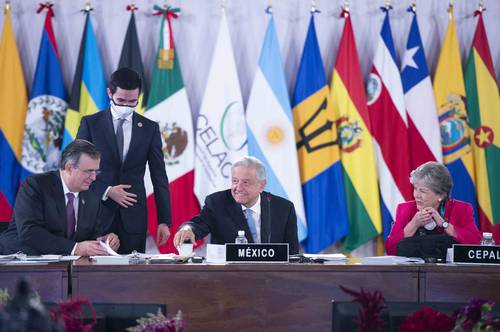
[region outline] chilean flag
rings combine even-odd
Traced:
[[[392,220],[394,220],[397,205],[412,198],[412,188],[408,178],[411,169],[410,164],[410,156],[408,138],[408,124],[404,101],[404,95],[391,30],[388,10],[384,8],[385,16],[379,37],[374,60],[367,84],[367,99],[375,151],[381,196],[383,232],[384,238],[389,234]]]
[[[406,48],[401,67],[401,75],[404,92],[404,99],[408,117],[408,125],[411,160],[411,168],[414,169],[420,165],[428,161],[442,161],[441,139],[437,111],[432,84],[427,65],[423,46],[419,30],[417,19],[415,12],[410,10],[413,15]]]

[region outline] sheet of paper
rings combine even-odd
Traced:
[[[102,247],[106,249],[107,253],[111,256],[119,256],[119,254],[117,253],[110,247],[109,242],[109,236],[106,240],[106,242],[100,241],[99,242]]]

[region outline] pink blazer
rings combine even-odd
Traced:
[[[456,242],[464,244],[479,244],[481,240],[481,234],[474,221],[473,210],[472,206],[469,203],[453,199],[449,199],[445,207],[445,218],[449,223],[453,225],[457,235],[454,239]],[[398,205],[396,213],[396,220],[386,241],[386,249],[387,255],[396,255],[396,246],[404,237],[404,228],[411,220],[417,211],[417,209],[415,201],[410,201]],[[439,232],[444,233],[443,228],[438,228]]]

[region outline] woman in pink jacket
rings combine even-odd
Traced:
[[[410,173],[410,181],[415,189],[413,193],[415,200],[399,204],[396,213],[396,219],[386,242],[386,251],[388,255],[395,255],[397,244],[405,238],[430,234],[444,234],[450,236],[455,242],[465,244],[480,244],[481,235],[474,221],[473,208],[469,203],[449,198],[452,185],[451,175],[445,166],[437,162],[426,162]]]

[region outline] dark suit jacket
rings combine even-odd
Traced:
[[[444,217],[454,227],[457,237],[453,239],[460,244],[479,244],[481,239],[481,234],[476,225],[474,220],[473,209],[469,203],[453,199],[450,199],[446,201]],[[396,213],[396,219],[386,242],[386,251],[388,255],[396,255],[397,244],[404,238],[404,229],[411,220],[417,211],[416,201],[409,201],[398,205]],[[443,228],[437,228],[438,232],[444,233]]]
[[[99,217],[101,204],[99,197],[88,191],[78,194],[79,199],[77,229],[72,239],[66,239],[67,229],[65,198],[59,171],[54,171],[27,177],[21,185],[14,208],[13,217],[8,229],[0,237],[0,245],[5,253],[13,253],[19,251],[32,255],[47,254],[62,254],[69,255],[77,241],[94,240],[99,236],[104,235],[104,226]]]
[[[225,190],[211,194],[206,198],[204,206],[199,216],[195,217],[187,224],[192,228],[197,240],[202,238],[210,233],[212,243],[217,244],[234,243],[238,230],[244,230],[249,243],[254,243],[252,236],[242,209],[242,205],[236,202],[233,197],[230,190]],[[291,254],[297,254],[299,248],[297,230],[296,215],[293,203],[283,198],[264,192],[261,195],[261,239],[263,243],[289,243],[289,250]]]
[[[105,203],[112,211],[110,218],[119,213],[125,230],[132,234],[145,234],[147,227],[147,216],[146,195],[144,183],[144,177],[146,165],[148,161],[154,192],[154,197],[156,202],[158,223],[164,223],[171,225],[170,197],[168,179],[166,173],[159,127],[157,123],[134,112],[132,118],[132,130],[130,146],[123,164],[120,159],[113,124],[112,115],[109,109],[82,118],[78,132],[76,137],[92,142],[101,153],[100,174],[90,189],[96,191],[101,198],[107,187],[122,184],[128,184],[132,186],[127,191],[137,194],[137,202],[133,207],[122,208],[109,198]],[[120,237],[120,241],[127,241]]]

